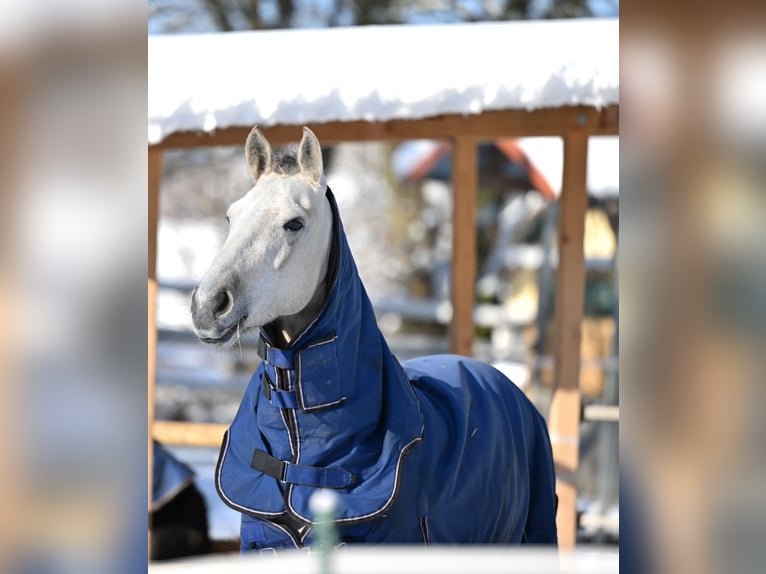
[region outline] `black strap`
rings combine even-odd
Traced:
[[[263,385],[263,391],[265,396],[271,403],[279,408],[298,408],[298,403],[296,393],[292,391],[281,390],[276,388],[271,381],[276,381],[278,377],[278,371],[293,371],[295,352],[294,350],[286,350],[273,347],[261,335],[258,340],[257,347],[257,352],[263,361],[262,365],[264,374]]]
[[[284,481],[286,462],[276,458],[259,449],[255,449],[251,464],[252,468],[279,480]]]
[[[252,468],[283,482],[302,485],[330,488],[344,488],[356,483],[355,476],[341,468],[333,467],[324,468],[290,463],[276,458],[261,449],[255,449],[251,464]]]
[[[262,387],[264,396],[275,406],[279,408],[289,408],[293,409],[298,408],[298,403],[296,393],[295,391],[285,391],[275,388],[267,372],[264,372]]]

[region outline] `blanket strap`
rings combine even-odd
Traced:
[[[277,369],[288,371],[292,371],[295,353],[291,350],[280,349],[273,347],[262,337],[259,337],[257,345],[257,350],[258,354],[264,362],[263,394],[272,404],[278,408],[298,408],[298,403],[295,391],[287,391],[278,389],[273,382],[278,378]]]
[[[356,484],[356,477],[342,468],[332,467],[324,468],[290,463],[276,458],[261,449],[255,449],[251,464],[252,468],[279,480],[288,483],[310,486],[330,488],[343,488]]]
[[[276,348],[270,345],[263,337],[259,337],[256,349],[259,356],[265,361],[274,367],[284,369],[293,369],[295,351]]]
[[[276,389],[273,385],[267,372],[264,374],[262,386],[263,386],[263,394],[273,405],[279,408],[298,408],[298,403],[296,393],[295,391],[285,391]]]

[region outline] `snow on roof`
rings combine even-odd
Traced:
[[[148,40],[148,140],[153,145],[175,131],[209,131],[236,126],[318,123],[332,121],[414,119],[449,113],[474,114],[487,110],[528,109],[579,104],[600,107],[618,102],[619,73],[618,56],[619,29],[617,20],[577,20],[505,22],[418,26],[385,26],[243,32],[197,35],[151,35]]]

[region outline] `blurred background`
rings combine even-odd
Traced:
[[[399,360],[449,351],[448,329],[451,322],[450,284],[452,249],[452,147],[447,141],[419,140],[396,143],[345,143],[323,147],[325,171],[340,208],[349,242],[384,335]],[[562,186],[563,142],[559,136],[483,141],[478,146],[479,195],[477,212],[478,264],[474,356],[495,365],[528,394],[546,417],[553,387],[553,326],[557,248],[558,197]],[[243,141],[239,146],[164,151],[160,199],[157,268],[158,291],[157,308],[158,341],[154,415],[158,421],[230,424],[248,381],[259,364],[254,339],[242,339],[242,346],[224,351],[203,347],[193,334],[189,309],[190,292],[208,267],[226,234],[225,210],[251,187],[251,176],[244,160]],[[425,25],[444,23],[585,17],[617,17],[619,4],[607,1],[519,2],[307,2],[296,0],[275,2],[179,1],[149,1],[149,34],[217,33],[240,30],[398,24]],[[617,253],[619,218],[619,144],[617,136],[598,136],[589,139],[585,249],[587,272],[583,328],[581,384],[586,403],[618,405],[617,306]],[[619,536],[617,423],[587,421],[582,428],[578,479],[579,541],[617,544]],[[237,540],[240,516],[221,503],[212,483],[218,449],[166,446],[173,456],[193,467],[197,488],[205,498],[212,540]],[[439,45],[422,46],[436,61],[441,57]]]
[[[146,555],[145,294],[147,146],[146,33],[213,32],[224,27],[203,4],[33,0],[1,3],[0,12],[0,301],[4,329],[0,330],[0,422],[5,440],[0,442],[0,556],[4,570],[31,572],[142,571]],[[619,282],[620,454],[621,566],[628,572],[761,572],[766,561],[764,369],[766,267],[764,234],[766,174],[766,55],[763,5],[740,1],[696,3],[646,0],[620,2],[621,86]],[[170,420],[222,420],[237,391],[220,403],[205,403],[202,383],[172,379],[182,368],[177,357],[190,345],[173,311],[162,311],[161,338],[168,355],[159,363],[158,412]],[[390,169],[384,198],[411,197],[392,236],[406,245],[424,245],[419,265],[438,267],[437,239],[409,225],[426,205],[439,208],[440,178],[404,179],[396,167],[397,150],[364,145],[351,157]],[[489,330],[478,334],[477,353],[507,352],[538,400],[545,401],[544,351],[536,351],[537,327],[530,342],[514,324],[495,344]],[[363,271],[376,302],[438,299],[438,272],[390,268]],[[399,21],[459,21],[502,12],[503,3],[436,3],[435,15],[399,4]],[[203,195],[222,204],[202,216],[162,204],[162,243],[183,245],[183,219],[213,217],[235,186],[216,183]],[[206,264],[172,260],[162,272],[162,309],[180,308],[184,290]],[[308,12],[324,15],[317,24],[295,3],[290,25],[351,25],[357,12],[350,4],[312,3]],[[443,325],[387,310],[380,319],[394,338],[416,333],[437,345]],[[566,4],[529,2],[519,11],[539,18],[553,6],[574,12],[555,16],[617,14],[614,3]],[[219,379],[216,396],[246,370],[251,354],[244,348],[241,367],[216,355],[208,372]],[[529,188],[489,200],[520,205],[550,213],[553,205]],[[259,18],[272,27],[291,12],[280,3],[263,3]],[[514,298],[511,275],[529,268],[494,271],[509,291],[495,290],[493,305]],[[173,163],[194,163],[168,154],[162,201],[173,192]],[[252,27],[241,3],[228,16],[233,29]],[[542,307],[540,268],[534,269],[537,302],[526,309],[525,321]],[[493,207],[488,222],[501,236],[502,208]],[[598,373],[603,394],[610,388],[608,360]],[[327,169],[340,170],[345,152],[335,149]],[[232,159],[233,177],[246,182],[245,166]],[[204,159],[196,167],[205,178],[218,163]],[[612,308],[606,303],[595,317],[606,325]],[[485,263],[497,238],[483,238]],[[202,467],[207,459],[190,452],[185,460]],[[218,220],[209,224],[210,243],[216,242]],[[356,238],[354,248],[361,261],[364,241]],[[541,236],[530,233],[524,241],[534,246]],[[340,196],[342,178],[329,179]],[[596,192],[591,210],[602,211]],[[428,228],[447,234],[445,226]]]

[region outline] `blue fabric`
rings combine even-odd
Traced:
[[[157,442],[153,440],[152,501],[152,511],[157,510],[166,504],[185,488],[193,482],[194,472],[190,467],[176,458]]]
[[[295,391],[279,391],[273,390],[271,396],[270,401],[276,408],[298,408],[298,403]]]
[[[255,449],[251,465],[251,469],[264,473],[285,483],[300,484],[323,488],[342,488],[352,485],[356,480],[355,476],[341,468],[307,466],[283,461],[274,457],[262,450]]]
[[[286,469],[284,481],[288,483],[308,485],[317,487],[334,488],[343,488],[353,484],[354,480],[353,475],[343,469],[330,467],[324,468],[307,466],[288,463]]]
[[[264,379],[264,389],[266,393],[266,397],[276,408],[297,408],[299,407],[297,396],[295,391],[285,391],[276,389],[273,385],[271,376],[267,375]],[[276,378],[276,373],[273,377]]]
[[[296,527],[310,524],[309,498],[316,488],[285,476],[284,482],[250,466],[257,448],[283,461],[313,467],[342,469],[356,477],[351,485],[335,489],[340,501],[337,523],[342,540],[349,542],[395,542],[556,543],[555,478],[546,423],[522,392],[496,369],[472,359],[447,354],[398,363],[377,327],[372,306],[361,282],[342,227],[336,203],[329,189],[327,193],[336,220],[328,283],[329,297],[319,317],[291,344],[292,364],[282,355],[268,355],[251,380],[237,414],[224,438],[216,474],[217,490],[226,504],[243,513],[243,550],[311,544],[313,531]],[[281,409],[264,397],[263,373],[281,373],[282,389],[295,392],[298,408]],[[268,540],[255,540],[249,532],[269,532]],[[269,343],[267,327],[261,335]]]
[[[295,353],[292,351],[280,349],[268,346],[266,359],[268,363],[276,367],[288,369],[293,369],[294,357]]]

